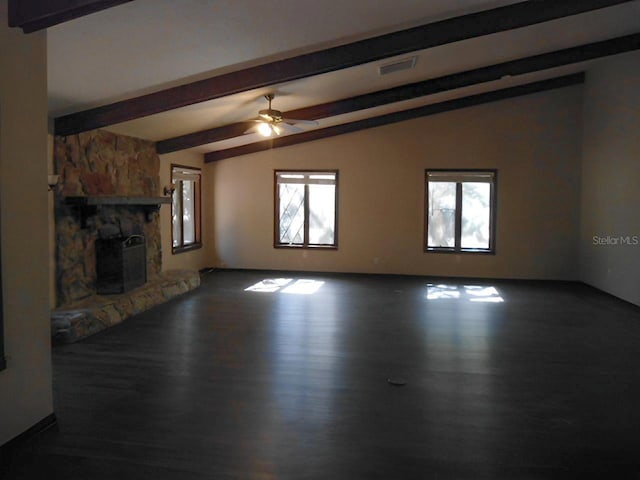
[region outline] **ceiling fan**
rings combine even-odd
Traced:
[[[269,103],[268,108],[258,111],[259,118],[253,121],[257,124],[247,130],[244,134],[251,133],[258,133],[265,137],[269,137],[273,135],[280,135],[284,133],[299,133],[305,131],[301,128],[296,126],[297,124],[318,125],[318,122],[311,120],[292,119],[284,118],[282,112],[271,108],[271,103],[274,98],[275,94],[267,94],[265,97]]]

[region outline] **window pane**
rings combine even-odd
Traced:
[[[180,220],[181,212],[181,201],[180,192],[181,182],[175,182],[176,189],[173,194],[172,199],[172,212],[173,234],[173,247],[179,246],[181,243],[181,224]]]
[[[427,243],[428,247],[455,247],[455,215],[456,193],[456,182],[429,182],[428,187],[429,198],[428,199],[428,238]]]
[[[309,184],[309,243],[317,245],[334,245],[335,241],[334,237],[335,225],[335,185]]]
[[[490,237],[490,199],[491,187],[489,183],[462,183],[462,221],[461,244],[461,248],[482,249],[488,249]]]
[[[280,217],[279,228],[279,242],[283,244],[303,244],[304,240],[304,185],[300,184],[279,184],[279,199],[280,209],[279,213]]]
[[[183,181],[183,241],[185,245],[195,243],[195,189],[194,182],[190,181]]]

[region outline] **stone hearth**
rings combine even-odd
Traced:
[[[134,315],[142,312],[198,287],[200,283],[200,278],[198,272],[186,270],[175,270],[162,273],[144,285],[123,294],[111,295],[106,296],[94,295],[56,310],[52,311],[52,337],[55,343],[71,343],[115,325]]]

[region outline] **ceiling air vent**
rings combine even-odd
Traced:
[[[417,62],[418,56],[414,56],[396,61],[395,62],[379,66],[379,75],[385,75],[396,72],[400,71],[407,70],[414,68]]]

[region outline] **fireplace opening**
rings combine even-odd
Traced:
[[[144,236],[136,234],[125,237],[106,238],[96,239],[96,271],[97,275],[96,288],[98,294],[111,294],[124,293],[132,289],[145,284],[147,280],[146,261],[146,245]]]

